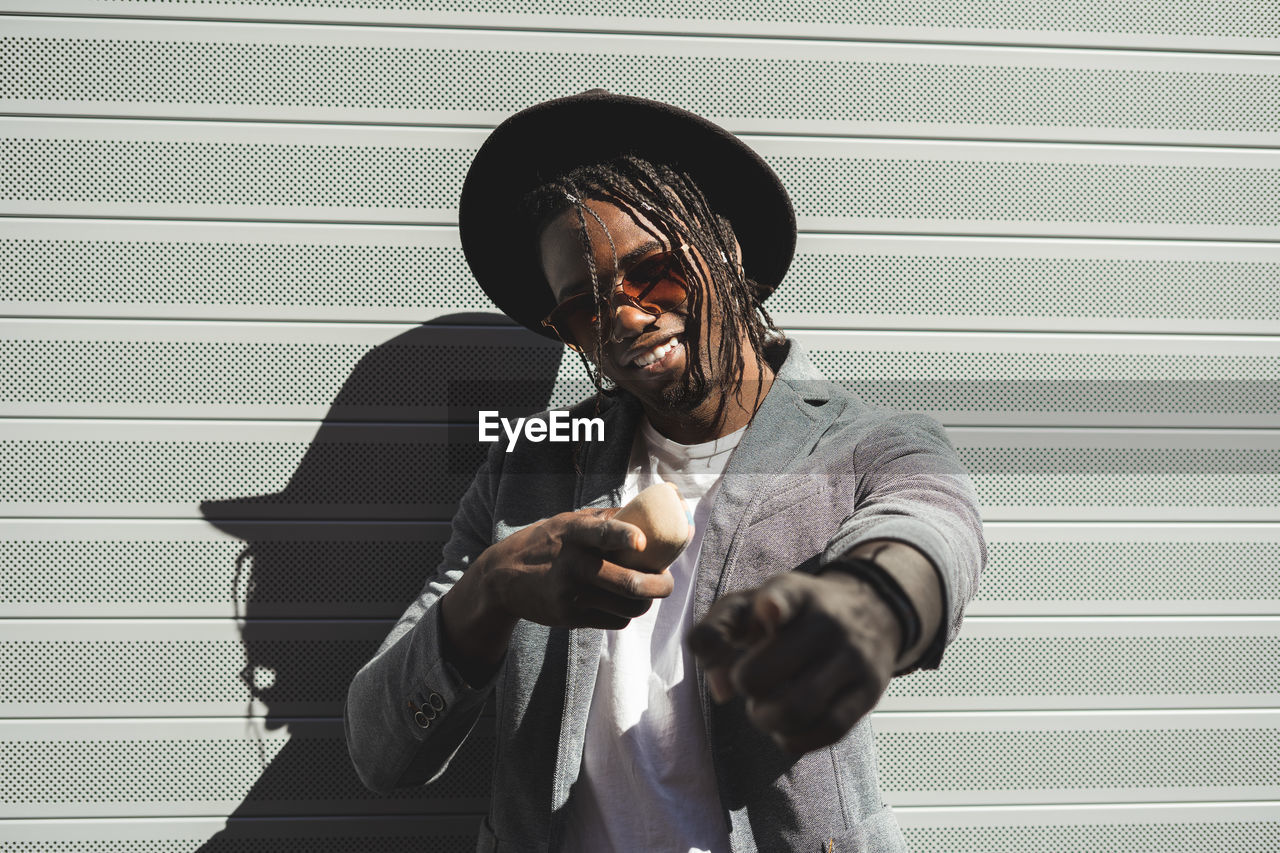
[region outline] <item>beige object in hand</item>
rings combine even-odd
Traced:
[[[610,556],[614,562],[635,569],[660,573],[677,558],[692,539],[693,527],[691,515],[676,486],[669,482],[661,482],[647,488],[621,508],[614,518],[637,526],[646,534],[646,545],[643,551],[629,550],[616,552]]]

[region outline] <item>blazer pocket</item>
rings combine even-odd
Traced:
[[[791,514],[799,507],[829,507],[832,490],[830,481],[827,477],[805,476],[781,484],[773,494],[765,497],[752,513],[749,525],[751,527],[773,520],[778,516]],[[829,513],[829,508],[823,515]]]

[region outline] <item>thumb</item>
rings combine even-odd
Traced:
[[[720,666],[729,664],[738,656],[750,631],[750,601],[744,593],[729,593],[716,602],[701,621],[691,629],[686,638],[690,650],[707,666]]]

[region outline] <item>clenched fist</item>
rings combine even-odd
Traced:
[[[610,561],[610,554],[644,550],[645,535],[637,526],[612,519],[618,508],[568,511],[528,526],[484,551],[475,563],[491,602],[512,616],[554,627],[591,627],[619,629],[649,609],[653,599],[667,597],[674,587],[669,571],[654,573],[633,569]]]
[[[476,685],[486,682],[500,665],[517,621],[524,619],[554,627],[592,627],[619,629],[648,610],[653,600],[670,595],[674,583],[669,571],[645,572],[609,560],[610,555],[645,549],[645,536],[638,527],[612,518],[618,508],[604,508],[562,513],[528,526],[484,550],[440,602],[446,656],[468,683]]]
[[[715,700],[723,703],[737,694],[745,696],[748,718],[784,749],[802,754],[837,742],[876,705],[892,677],[902,635],[895,615],[864,580],[837,572],[816,576],[794,572],[776,576],[755,590],[728,594],[714,604],[704,619],[688,634],[688,645],[705,667],[709,687]]]

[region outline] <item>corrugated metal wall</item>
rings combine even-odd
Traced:
[[[1273,0],[1066,0],[1050,3],[845,0],[628,2],[617,0],[0,0],[0,308],[4,313],[2,390],[0,816],[6,851],[469,850],[488,795],[488,738],[478,736],[440,785],[385,798],[364,792],[349,767],[338,718],[346,684],[436,560],[453,504],[479,456],[470,412],[564,404],[582,392],[581,371],[541,341],[506,324],[470,279],[456,239],[454,203],[470,156],[493,124],[522,105],[595,86],[672,101],[720,121],[762,151],[794,191],[802,232],[797,262],[770,307],[827,373],[875,402],[939,416],[974,476],[989,524],[991,567],[944,669],[896,681],[876,717],[884,785],[917,851],[1274,851],[1280,848],[1280,13]]]

